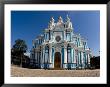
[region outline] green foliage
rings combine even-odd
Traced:
[[[11,50],[11,63],[18,65],[22,64],[23,60],[24,59],[25,59],[24,53],[27,51],[27,46],[24,40],[18,39],[16,41],[15,39],[15,44],[13,46]]]
[[[15,39],[15,44],[13,46],[12,50],[15,52],[17,52],[21,54],[25,53],[27,50],[27,46],[24,40],[18,39],[16,41]]]

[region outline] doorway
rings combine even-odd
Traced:
[[[54,69],[61,69],[61,56],[60,52],[56,52],[55,55],[54,65]]]

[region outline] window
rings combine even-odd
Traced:
[[[60,36],[56,36],[56,38],[55,38],[58,43],[61,39],[61,37]]]
[[[49,33],[46,33],[46,40],[49,40]]]
[[[70,41],[70,33],[68,33],[66,34],[67,38],[67,41]]]

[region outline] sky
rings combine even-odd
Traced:
[[[56,23],[58,21],[58,17],[60,16],[62,17],[64,22],[65,22],[67,14],[70,17],[74,30],[73,32],[76,33],[80,33],[81,36],[86,38],[87,40],[88,47],[91,49],[93,56],[99,56],[100,46],[100,11],[11,11],[11,47],[15,44],[15,40],[20,39],[25,40],[26,43],[28,47],[28,53],[32,47],[32,40],[34,40],[38,35],[43,34],[43,30],[48,27],[48,22],[49,22],[51,17],[54,17]]]

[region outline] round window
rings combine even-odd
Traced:
[[[58,43],[61,39],[61,37],[60,36],[56,36],[56,40]]]

